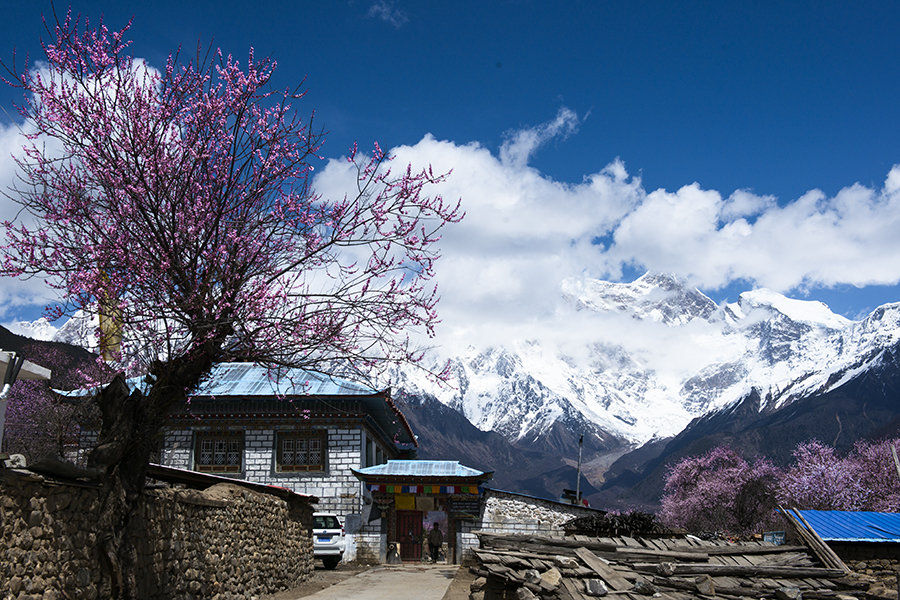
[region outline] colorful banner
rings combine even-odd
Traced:
[[[395,494],[395,510],[416,510],[415,496],[410,494]]]
[[[480,494],[483,490],[478,486],[440,485],[386,484],[368,484],[367,482],[366,486],[369,491],[376,492],[385,492],[389,494]]]

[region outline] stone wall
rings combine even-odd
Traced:
[[[310,532],[312,505],[299,499],[290,502],[228,483],[213,486],[204,491],[164,488],[148,490],[132,529],[144,584],[138,596],[150,600],[168,598],[193,598],[238,599],[288,589],[308,578],[313,568],[312,538]],[[0,599],[49,600],[68,597],[90,600],[104,597],[109,593],[103,586],[96,548],[99,494],[96,488],[52,482],[38,475],[0,471],[0,532],[5,543],[0,551]]]
[[[598,514],[597,510],[495,489],[486,489],[480,520],[472,522],[463,522],[457,539],[463,560],[471,548],[477,548],[479,543],[474,531],[482,531],[501,534],[560,536],[564,535],[563,524],[574,518]]]
[[[485,493],[485,503],[480,525],[480,529],[493,533],[514,534],[530,534],[546,536],[564,536],[562,524],[577,517],[596,515],[598,510],[498,490],[488,489]]]
[[[847,566],[855,572],[870,576],[878,580],[888,590],[894,592],[898,591],[898,580],[897,576],[900,571],[900,544],[889,542],[839,542],[829,541],[828,544]]]

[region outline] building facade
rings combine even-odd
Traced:
[[[273,371],[251,363],[218,364],[185,406],[178,408],[171,416],[159,452],[159,464],[286,488],[296,493],[319,497],[317,510],[337,513],[344,521],[358,522],[362,504],[363,489],[352,470],[380,464],[415,451],[416,442],[408,423],[391,399],[390,390],[379,391],[333,377],[296,370]]]
[[[366,524],[361,533],[368,545],[374,545],[377,532],[379,547],[393,548],[401,561],[434,560],[426,553],[428,533],[435,528],[440,531],[443,542],[443,561],[458,563],[471,543],[467,538],[483,511],[483,484],[493,477],[493,472],[484,472],[461,465],[457,461],[439,460],[390,460],[385,463],[353,471],[365,485],[365,501],[368,505]]]

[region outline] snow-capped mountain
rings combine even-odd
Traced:
[[[555,335],[513,335],[490,346],[472,346],[452,356],[435,355],[435,365],[450,361],[452,374],[450,385],[436,385],[415,368],[394,372],[392,385],[412,396],[429,395],[461,413],[482,431],[496,431],[511,441],[539,440],[560,429],[591,434],[600,447],[635,446],[656,438],[671,437],[682,431],[693,419],[733,405],[755,390],[762,399],[760,410],[774,410],[795,399],[838,386],[879,360],[879,353],[900,341],[900,303],[884,305],[862,320],[853,321],[832,313],[823,303],[791,299],[763,288],[741,294],[737,302],[720,305],[673,275],[648,273],[631,283],[616,283],[589,279],[564,282],[561,291],[564,306]],[[19,324],[17,331],[31,337],[96,348],[96,323],[77,317],[56,330],[42,319],[32,324]]]
[[[58,331],[58,328],[51,324],[47,318],[43,317],[33,322],[25,321],[19,321],[6,325],[7,329],[13,333],[19,335],[32,339],[42,341],[52,341],[55,335]]]
[[[7,329],[12,332],[35,340],[61,342],[84,348],[96,352],[99,346],[96,333],[98,325],[97,317],[92,318],[80,312],[66,321],[59,327],[52,324],[47,318],[43,317],[32,322],[24,321],[15,322],[7,325]]]
[[[810,393],[831,389],[878,359],[878,353],[900,341],[900,304],[884,305],[859,322],[834,314],[823,303],[791,299],[766,289],[742,293],[737,302],[720,305],[670,274],[647,274],[630,284],[591,280],[566,282],[561,292],[575,312],[567,316],[572,344],[533,339],[511,339],[487,348],[472,347],[460,355],[449,357],[453,374],[450,387],[435,386],[412,371],[402,371],[394,384],[413,394],[429,394],[461,412],[480,429],[497,431],[512,441],[536,439],[558,423],[634,445],[679,433],[692,419],[735,404],[755,389],[763,399],[759,410],[773,410]]]

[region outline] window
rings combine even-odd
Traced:
[[[329,515],[314,515],[313,520],[314,518],[313,527],[315,529],[341,529],[342,527],[339,521],[335,515]]]
[[[327,434],[326,430],[308,430],[300,432],[279,432],[277,439],[277,470],[290,472],[295,471],[323,471],[325,467],[325,455]]]
[[[195,470],[202,472],[227,473],[240,473],[242,465],[243,445],[244,441],[242,432],[197,432],[196,437],[195,462]]]

